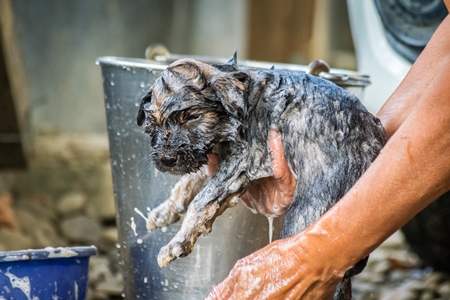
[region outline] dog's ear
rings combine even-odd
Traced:
[[[212,77],[211,84],[212,88],[215,92],[218,98],[227,112],[232,115],[239,118],[243,117],[245,115],[246,111],[247,90],[249,82],[249,77],[247,73],[243,72],[237,72],[233,73],[222,73]]]
[[[187,84],[197,89],[197,90],[201,90],[205,87],[206,83],[206,79],[202,70],[201,66],[189,61],[184,61],[184,62],[173,66],[168,68],[168,70],[174,77],[170,76],[164,80],[166,80],[170,86],[174,87],[179,88]]]
[[[234,67],[237,67],[237,51],[232,55],[234,56],[231,56],[225,64],[226,65],[230,65]]]
[[[237,64],[237,52],[235,52],[234,55],[229,58],[226,63],[222,64],[216,64],[212,66],[223,72],[230,72],[230,73],[238,71]]]
[[[138,113],[137,118],[137,124],[138,126],[142,126],[145,120],[146,115],[145,114],[145,108],[146,104],[150,103],[152,98],[152,90],[150,90],[142,99],[140,104]]]

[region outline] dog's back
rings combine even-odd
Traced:
[[[294,174],[299,178],[293,202],[284,216],[284,223],[281,237],[287,237],[300,232],[316,220],[340,199],[354,184],[376,157],[386,141],[386,134],[379,120],[365,109],[356,96],[328,81],[306,74],[287,72],[275,70],[256,71],[251,75],[252,81],[251,93],[249,97],[249,136],[261,136],[261,143],[267,143],[267,138],[261,132],[268,132],[271,128],[281,132],[285,158]],[[250,152],[255,153],[254,148]]]

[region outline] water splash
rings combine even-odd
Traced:
[[[269,243],[272,243],[273,235],[273,222],[274,218],[273,216],[269,216],[267,217],[269,224]]]
[[[137,208],[135,206],[134,210],[137,214],[141,216],[146,222],[148,222],[148,218]],[[150,210],[149,211],[150,213]]]
[[[9,278],[11,286],[20,290],[21,290],[28,300],[34,300],[35,298],[36,297],[31,298],[31,287],[30,280],[28,276],[21,278],[11,273],[10,270],[13,267],[8,267],[6,272],[3,274]]]
[[[134,220],[134,217],[131,217],[131,225],[130,225],[133,231],[135,236],[136,236],[138,235],[136,231],[136,224]]]
[[[78,300],[78,292],[79,290],[78,285],[76,281],[74,281],[74,288],[75,300]]]

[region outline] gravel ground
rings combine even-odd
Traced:
[[[376,250],[370,256],[368,264],[364,271],[352,279],[353,289],[353,298],[356,300],[375,299],[390,300],[415,300],[450,299],[450,276],[439,272],[434,272],[431,268],[423,267],[419,258],[415,254],[408,250],[408,247],[401,232],[397,232]],[[93,300],[114,299],[122,299],[121,295],[123,286],[123,280],[119,273],[111,273],[109,260],[101,256],[91,258],[90,275],[89,273],[91,287],[89,299]]]
[[[354,299],[411,300],[416,299],[420,300],[443,299],[450,299],[450,276],[442,273],[433,271],[431,268],[423,267],[419,258],[413,253],[409,251],[401,232],[397,232],[382,245],[370,255],[368,264],[364,271],[352,280],[353,286],[353,293]]]

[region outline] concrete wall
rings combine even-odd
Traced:
[[[152,43],[159,42],[165,44],[172,53],[217,55],[228,57],[236,50],[244,54],[246,29],[245,22],[247,1],[235,0],[226,1],[210,0],[139,0],[129,1],[117,0],[101,1],[81,0],[53,0],[39,1],[13,0],[11,4],[14,20],[14,31],[17,38],[26,74],[26,81],[23,88],[29,91],[28,116],[31,130],[36,134],[42,131],[106,133],[105,116],[100,68],[94,64],[97,57],[108,55],[112,56],[143,57],[145,48]]]

